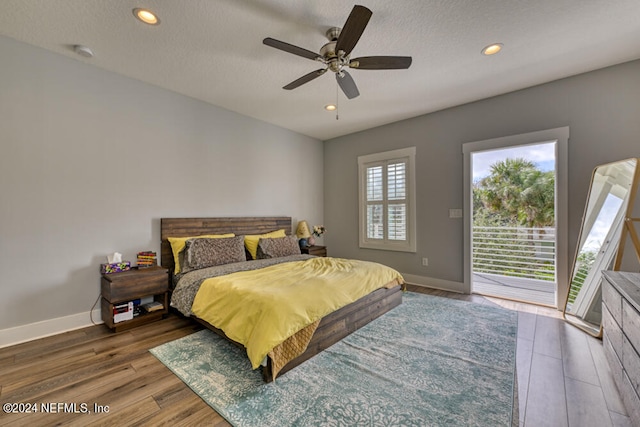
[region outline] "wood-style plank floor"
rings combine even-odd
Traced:
[[[0,426],[74,425],[89,426],[161,425],[182,426],[204,425],[225,427],[229,424],[147,351],[151,348],[192,333],[201,328],[187,320],[171,313],[166,319],[128,331],[115,334],[102,325],[94,326],[6,348],[0,349],[0,401],[49,406],[51,413],[0,414]],[[496,304],[519,312],[519,326],[517,354],[520,425],[529,427],[550,426],[565,426],[576,427],[631,426],[610,374],[600,341],[590,337],[562,321],[560,313],[552,309],[475,295],[464,295],[410,286],[412,291],[486,304]],[[101,408],[103,413],[94,413]]]
[[[409,285],[408,290],[484,304],[496,305],[518,312],[517,360],[520,426],[533,427],[632,427],[615,385],[605,357],[602,341],[592,337],[564,321],[561,312],[551,308],[478,295],[466,295],[427,289]]]

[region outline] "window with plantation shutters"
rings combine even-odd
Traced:
[[[415,147],[358,157],[360,180],[360,247],[375,249],[380,249],[415,252],[415,238],[414,181]]]

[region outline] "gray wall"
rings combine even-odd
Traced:
[[[160,217],[286,215],[315,224],[323,223],[322,142],[247,117],[0,36],[0,236],[0,330],[89,311],[99,294],[99,266],[107,254],[119,251],[129,260],[140,250],[160,250],[159,221]]]
[[[420,276],[440,283],[463,282],[463,224],[461,219],[449,219],[448,208],[463,208],[463,143],[566,126],[570,127],[569,156],[569,260],[573,257],[592,170],[596,165],[630,157],[640,157],[640,61],[635,61],[418,117],[327,141],[324,145],[325,221],[328,230],[325,240],[331,255],[385,262],[403,273]],[[357,159],[359,155],[416,145],[417,217],[417,254],[358,249],[358,216]],[[421,257],[429,257],[429,267],[421,267]]]
[[[408,274],[455,282],[463,281],[462,220],[448,218],[448,208],[462,208],[462,143],[570,125],[569,161],[570,197],[569,237],[573,254],[591,171],[595,165],[640,154],[640,61],[632,62],[346,136],[324,142],[324,167],[322,142],[271,125],[2,37],[0,39],[0,260],[1,275],[0,330],[89,311],[99,293],[98,265],[107,254],[118,251],[131,260],[139,250],[159,250],[159,217],[285,215],[328,226],[324,240],[331,255],[382,261]],[[417,146],[418,253],[411,254],[358,249],[357,231],[357,156],[413,145]],[[430,267],[420,266],[421,257],[429,257]],[[305,174],[299,174],[300,164],[305,164]]]

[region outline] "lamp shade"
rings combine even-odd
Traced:
[[[304,238],[305,239],[310,238],[311,234],[309,227],[306,221],[303,220],[298,222],[296,233],[296,236],[300,239]]]

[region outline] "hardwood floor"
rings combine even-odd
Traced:
[[[549,426],[554,427],[611,427],[632,426],[614,383],[604,353],[601,340],[594,338],[563,321],[561,312],[550,308],[477,295],[466,295],[409,286],[408,290],[484,304],[497,305],[507,309],[518,311],[518,327],[517,360],[520,426],[533,427]]]
[[[192,333],[202,328],[188,320],[171,313],[166,319],[114,335],[103,324],[6,348],[0,349],[0,402],[37,403],[39,413],[0,413],[0,426],[72,425],[92,426],[113,425],[229,426],[230,425],[148,352],[150,348]],[[408,287],[412,291],[486,304],[494,304],[519,312],[519,322],[517,355],[520,426],[563,426],[576,427],[631,426],[610,374],[600,341],[590,337],[562,321],[560,313],[553,309],[474,295],[463,295],[413,286]],[[40,412],[42,406],[49,408],[49,413]],[[95,413],[101,406],[104,412]]]

